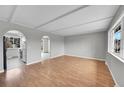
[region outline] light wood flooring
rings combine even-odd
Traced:
[[[3,73],[0,73],[0,86],[3,87],[112,87],[114,86],[114,82],[110,73],[107,66],[106,67],[105,62],[94,60],[80,58],[76,57],[66,56],[63,56],[47,60],[43,62],[38,63],[13,69]]]

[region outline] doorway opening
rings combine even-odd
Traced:
[[[26,64],[27,60],[27,51],[26,38],[23,33],[20,32],[15,30],[11,30],[13,31],[9,31],[4,34],[3,39],[3,56],[4,66],[4,70],[7,70],[15,68],[24,66]]]
[[[41,58],[44,60],[49,58],[50,56],[50,40],[49,36],[43,36],[41,40]]]

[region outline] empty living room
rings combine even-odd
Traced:
[[[124,73],[123,75],[124,67],[124,5],[77,5],[20,5],[0,5],[0,87],[124,87]]]

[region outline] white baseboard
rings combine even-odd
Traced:
[[[97,60],[101,61],[105,61],[105,59],[101,59],[97,58],[89,57],[80,56],[68,54],[64,54],[64,55],[76,57],[89,59]]]
[[[119,87],[119,86],[112,72],[111,71],[109,66],[107,62],[104,63],[107,65],[107,66],[109,70],[114,81],[115,85],[114,87]]]
[[[50,57],[50,59],[56,58],[59,57],[64,56],[64,52],[63,54],[60,54],[56,56]]]
[[[0,70],[0,73],[3,73],[4,71],[5,70]]]
[[[66,55],[66,56],[70,56],[83,58],[92,59],[96,60],[105,61],[105,59],[101,59],[89,57],[77,56],[78,55],[65,54],[64,53],[54,56],[50,57],[50,59],[56,58],[59,57]],[[46,59],[39,59],[41,60],[37,60],[26,64],[27,65],[35,64],[36,63],[43,62],[44,60],[48,60]],[[48,59],[49,59],[49,58],[48,57]]]
[[[44,60],[51,59],[65,55],[63,54],[59,54],[59,55],[48,58],[44,59],[37,60],[26,64],[27,65],[35,64],[36,63],[43,62]]]
[[[117,83],[114,87],[120,87]]]
[[[28,65],[29,65],[41,62],[44,60],[38,60],[25,64]]]

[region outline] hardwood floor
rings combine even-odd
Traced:
[[[0,86],[7,87],[105,87],[114,86],[114,82],[107,67],[104,62],[102,62],[95,60],[86,59],[74,57],[68,56],[62,56],[57,58],[56,58],[44,61],[45,62],[42,62],[27,66],[14,69],[8,71],[0,74]]]

